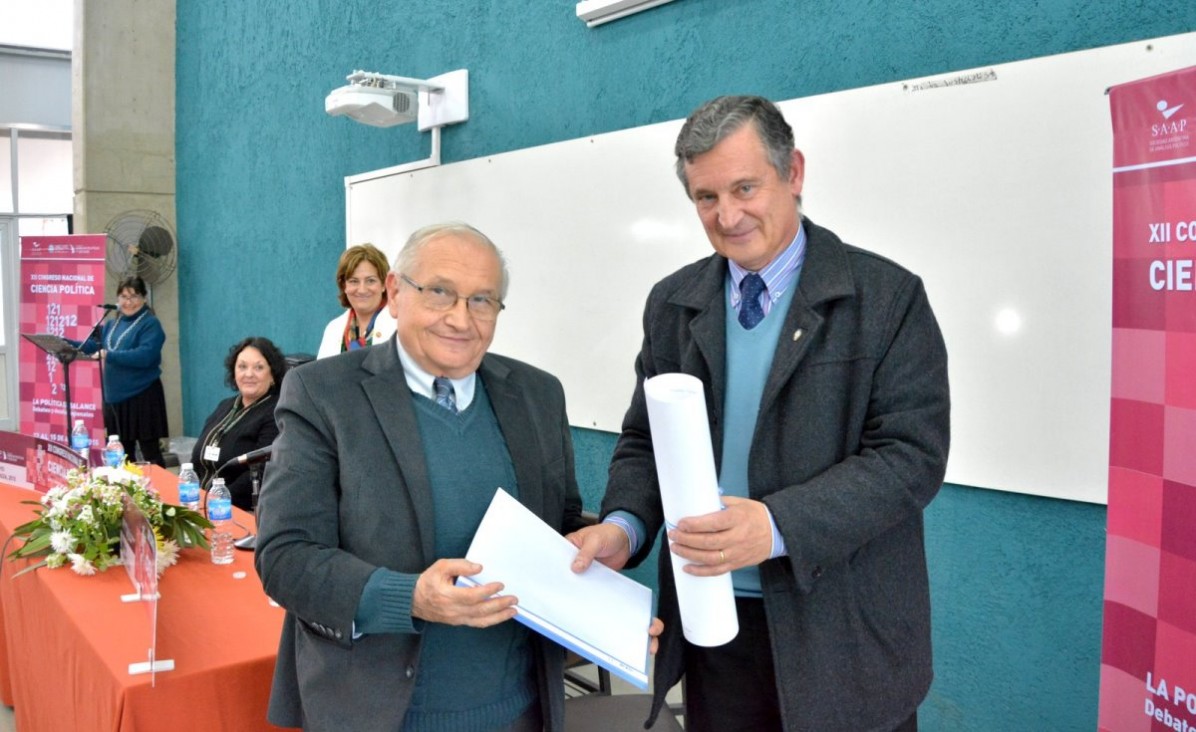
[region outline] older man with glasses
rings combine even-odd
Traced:
[[[557,378],[519,361],[488,353],[506,293],[508,276],[501,253],[484,234],[465,224],[443,224],[415,231],[396,258],[387,280],[388,306],[398,323],[393,340],[298,368],[285,381],[276,415],[280,430],[261,500],[261,523],[256,562],[267,593],[287,609],[269,710],[272,723],[312,730],[560,730],[563,725],[563,649],[511,621],[517,597],[500,595],[502,584],[457,588],[455,578],[476,574],[482,568],[462,558],[496,489],[506,490],[559,532],[581,527],[581,509],[563,390]]]

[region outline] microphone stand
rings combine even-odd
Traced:
[[[252,487],[251,496],[251,509],[254,517],[256,529],[258,518],[258,501],[261,484],[262,463],[252,463],[249,467]],[[234,545],[237,549],[249,551],[254,551],[256,547],[256,534],[251,531],[248,535],[234,542]]]
[[[105,412],[105,408],[107,401],[104,376],[105,364],[103,360],[99,359],[99,351],[103,349],[102,325],[112,311],[105,309],[100,319],[98,319],[82,344],[84,345],[95,337],[98,347],[94,358],[98,361],[99,377],[99,383],[101,391],[101,399],[100,410],[101,424],[105,426],[105,437],[107,434]],[[69,430],[73,428],[73,424],[68,426],[68,439],[70,434]],[[92,456],[88,455],[89,463]],[[134,452],[137,447],[134,445]],[[119,428],[116,433],[119,434]]]

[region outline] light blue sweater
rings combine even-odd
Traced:
[[[728,306],[726,313],[726,390],[723,411],[724,419],[723,442],[718,483],[725,495],[749,497],[749,469],[750,451],[765,383],[770,370],[783,323],[797,288],[791,285],[772,306],[767,316],[752,330],[746,330],[738,321],[738,312]],[[752,566],[733,571],[732,578],[735,593],[742,596],[761,597],[761,587],[758,567]]]

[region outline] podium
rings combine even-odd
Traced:
[[[63,366],[63,380],[65,400],[66,426],[64,433],[69,441],[73,422],[71,410],[70,371],[70,364],[84,354],[62,337],[50,334],[21,334],[21,336],[35,345],[43,351],[55,357]]]

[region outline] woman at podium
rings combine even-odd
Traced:
[[[271,445],[279,433],[274,417],[280,385],[287,368],[285,357],[270,340],[262,337],[249,337],[232,346],[225,360],[226,384],[238,393],[221,401],[205,422],[202,432],[193,449],[192,462],[199,475],[203,490],[208,490],[219,467],[240,455]],[[231,465],[222,473],[230,492],[234,505],[245,510],[253,510],[251,477],[248,464]]]
[[[73,342],[84,354],[97,354],[102,363],[104,396],[103,413],[105,429],[109,435],[118,434],[131,460],[136,455],[134,445],[139,449],[144,460],[165,467],[159,440],[169,435],[164,391],[161,381],[161,352],[165,339],[164,329],[146,302],[147,288],[141,277],[131,276],[121,280],[117,287],[118,317],[106,322],[98,338],[93,337],[82,343]]]
[[[323,358],[385,341],[394,334],[396,325],[387,308],[386,282],[389,266],[383,253],[371,244],[361,244],[346,249],[339,259],[336,275],[340,303],[346,310],[326,326],[316,358]]]

